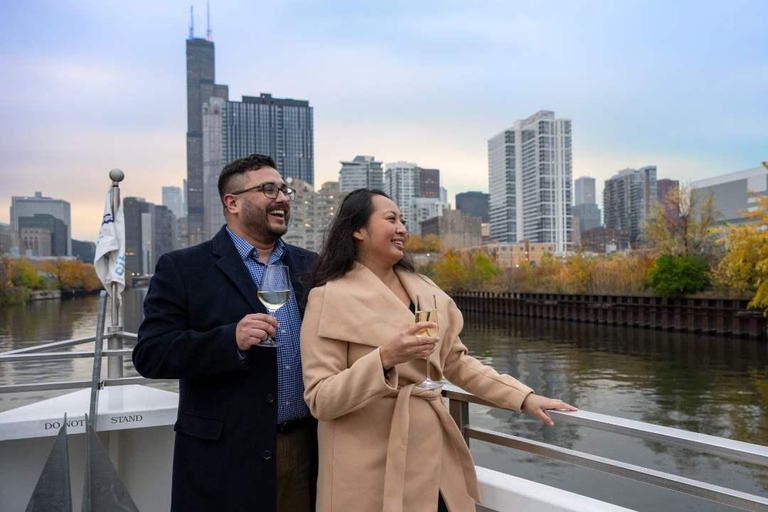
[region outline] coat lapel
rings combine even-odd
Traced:
[[[260,302],[257,297],[257,288],[225,227],[212,239],[213,249],[213,254],[217,257],[216,265],[229,279],[238,291],[248,303],[252,310],[256,313],[267,313],[266,309]]]
[[[413,323],[413,316],[408,309],[397,297],[379,278],[363,265],[357,263],[344,277],[327,283],[318,331],[319,336],[355,343],[378,347],[385,343]]]

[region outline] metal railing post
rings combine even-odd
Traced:
[[[466,443],[469,445],[469,439],[470,439],[465,431],[465,427],[469,425],[469,406],[468,402],[454,399],[449,399],[449,413],[456,423],[464,438]]]
[[[94,358],[92,374],[89,414],[88,420],[92,429],[96,431],[96,426],[98,410],[98,395],[100,386],[101,370],[102,360],[101,360],[103,345],[103,338],[106,310],[106,291],[102,291],[100,294],[97,315],[97,321],[94,351]]]
[[[111,324],[108,329],[109,336],[108,347],[111,350],[118,350],[123,348],[123,340],[121,335],[123,328],[120,321],[120,308],[119,287],[118,283],[113,282],[111,285]],[[117,219],[117,213],[120,206],[120,193],[119,184],[124,178],[123,170],[117,169],[110,170],[109,176],[112,181],[111,196],[111,206],[113,219]],[[108,362],[108,377],[111,379],[123,377],[123,356],[110,356]]]

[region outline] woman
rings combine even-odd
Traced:
[[[459,337],[464,320],[451,298],[426,278],[416,273],[403,255],[407,232],[398,206],[381,191],[361,189],[347,195],[331,227],[317,265],[301,331],[301,350],[306,400],[313,415],[319,420],[319,449],[318,512],[350,510],[422,512],[448,508],[452,511],[473,511],[480,496],[472,459],[459,431],[442,402],[439,390],[421,390],[413,387],[425,378],[427,357],[435,380],[443,377],[493,404],[531,414],[552,425],[545,409],[576,410],[570,405],[533,394],[531,389],[508,375],[502,375],[469,356]],[[421,332],[438,326],[426,322],[416,323],[409,307],[420,298],[430,303],[435,301],[439,312],[439,337],[418,336]]]

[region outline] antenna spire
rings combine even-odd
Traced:
[[[190,15],[189,36],[189,40],[194,39],[194,20],[193,11],[193,7],[191,4],[190,9]]]
[[[210,12],[209,3],[207,0],[206,4],[207,10],[207,25],[206,38],[208,41],[212,41],[212,32],[210,24]]]

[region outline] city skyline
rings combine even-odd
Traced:
[[[559,3],[537,6],[391,3],[386,6],[287,3],[266,8],[243,2],[211,3],[212,38],[216,44],[216,82],[231,85],[230,97],[268,93],[287,98],[307,98],[315,108],[315,187],[338,178],[339,161],[354,155],[375,155],[381,162],[411,161],[439,168],[450,197],[467,190],[488,191],[486,140],[532,112],[549,109],[574,121],[573,177],[592,176],[601,185],[618,170],[654,162],[661,176],[684,182],[751,168],[766,160],[765,135],[768,131],[768,60],[760,51],[768,45],[768,36],[760,25],[768,6],[760,2],[651,4]],[[9,22],[0,47],[7,79],[0,85],[3,99],[0,222],[9,223],[10,196],[32,196],[36,190],[72,203],[72,238],[94,241],[102,213],[109,168],[120,167],[126,172],[122,196],[140,196],[159,205],[162,186],[180,185],[186,176],[186,116],[184,43],[189,21],[189,2],[152,3],[139,1],[120,11],[111,5],[35,2],[1,5],[0,14]],[[204,3],[196,2],[196,36],[205,35]],[[626,36],[641,26],[653,26],[653,37],[640,39]],[[367,76],[398,77],[393,80],[356,80]],[[366,31],[342,30],[365,22]],[[398,27],[398,38],[390,38],[390,27]]]

